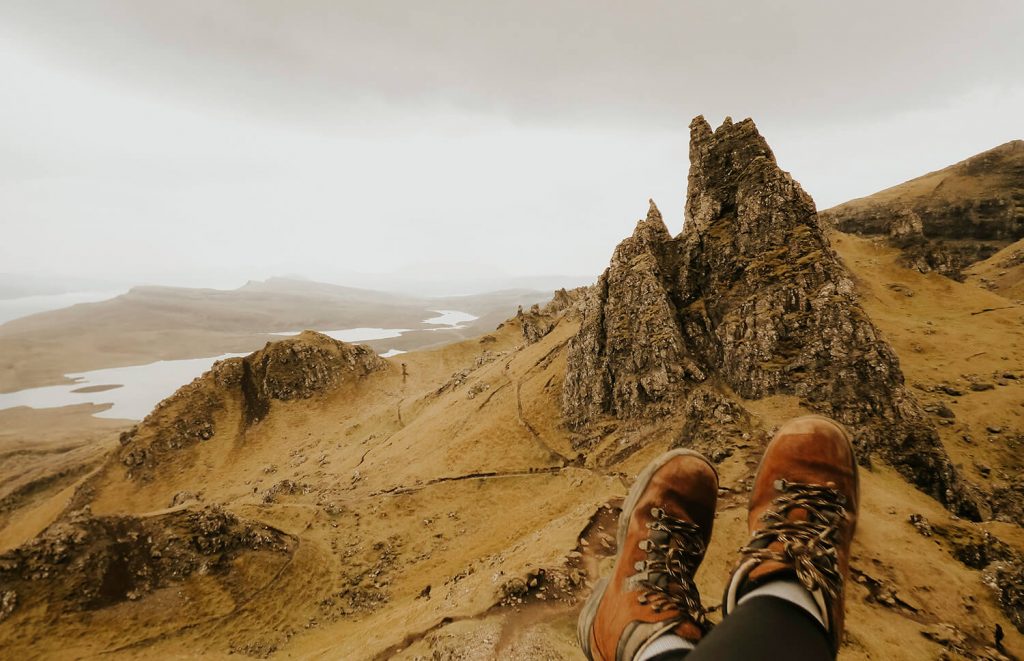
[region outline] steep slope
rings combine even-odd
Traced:
[[[14,656],[95,655],[382,659],[579,659],[573,626],[582,598],[611,562],[616,506],[645,462],[675,444],[697,446],[715,460],[722,478],[714,541],[697,579],[706,604],[715,609],[736,550],[745,540],[746,494],[768,433],[789,416],[820,409],[850,420],[872,465],[862,472],[863,509],[854,548],[843,659],[1002,658],[1024,655],[1024,536],[1013,498],[1024,439],[1024,312],[1016,308],[973,314],[1006,299],[971,285],[899,267],[898,252],[858,237],[822,234],[810,199],[780,170],[752,122],[728,123],[716,131],[696,120],[687,227],[673,239],[654,207],[617,249],[607,273],[590,290],[559,292],[548,306],[527,309],[479,338],[386,360],[316,334],[304,334],[219,366],[163,403],[116,447],[98,471],[33,509],[39,538],[0,556],[0,644]],[[102,600],[61,600],[93,585],[109,585]],[[949,512],[974,504],[986,521],[972,522]],[[917,461],[936,468],[931,480],[914,470]],[[1004,630],[1003,652],[995,648],[994,626]],[[95,574],[74,572],[94,558]]]
[[[991,255],[1024,236],[1024,141],[1015,140],[948,167],[863,198],[850,201],[823,212],[822,217],[840,231],[867,236],[874,235],[888,236],[894,245],[903,249],[905,265],[926,272],[933,270],[961,280],[964,268]]]
[[[165,402],[131,434],[103,470],[81,485],[61,521],[97,516],[103,530],[107,521],[145,521],[172,511],[198,511],[214,502],[242,522],[258,521],[296,541],[283,567],[274,556],[243,556],[201,574],[178,575],[132,592],[133,616],[125,625],[125,600],[82,611],[55,601],[49,615],[21,605],[40,603],[27,595],[64,593],[63,573],[24,578],[22,555],[5,555],[0,563],[0,583],[15,605],[0,629],[11,649],[88,654],[111,649],[157,655],[186,649],[193,653],[266,655],[303,632],[302,655],[323,653],[334,658],[365,658],[402,645],[409,634],[428,631],[447,618],[474,617],[542,582],[556,604],[582,577],[565,566],[565,554],[600,503],[622,491],[617,479],[571,465],[557,430],[556,398],[543,396],[564,367],[557,355],[574,328],[562,320],[537,342],[525,347],[521,323],[512,319],[494,334],[438,351],[407,355],[378,369],[346,371],[297,397],[271,397],[265,416],[248,421],[246,393],[233,375],[264,363],[264,356],[283,354],[294,374],[325,374],[332,362],[342,367],[349,362],[326,355],[333,346],[340,356],[373,354],[311,334],[273,345],[242,361],[227,361]],[[131,569],[141,575],[157,571],[145,564]],[[63,633],[48,641],[38,636],[46,631]]]
[[[966,272],[970,281],[1019,303],[1024,299],[1024,238],[1004,248],[987,259],[972,265]]]

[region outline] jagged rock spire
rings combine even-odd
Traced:
[[[641,415],[655,402],[671,403],[673,394],[684,378],[703,378],[703,374],[688,360],[667,284],[675,272],[663,249],[673,241],[652,199],[647,216],[638,222],[633,234],[616,246],[610,265],[591,291],[582,328],[574,341],[567,373],[566,398],[566,413],[571,425],[579,426],[605,411],[623,417]],[[608,366],[628,362],[628,369],[609,371]]]
[[[856,428],[862,456],[874,454],[886,459],[915,484],[963,514],[979,517],[979,506],[958,477],[920,406],[906,390],[898,360],[858,303],[849,275],[831,248],[818,220],[813,201],[778,163],[752,120],[727,121],[713,132],[702,116],[691,122],[690,168],[684,232],[671,238],[655,206],[614,252],[610,265],[589,294],[578,335],[570,342],[562,409],[569,427],[581,430],[604,417],[640,420],[680,411],[701,411],[709,401],[719,410],[731,409],[732,393],[751,400],[779,394],[799,396],[807,408],[831,415]]]
[[[690,166],[686,207],[686,221],[696,229],[704,229],[712,219],[726,213],[735,213],[734,203],[737,196],[737,187],[752,178],[782,171],[775,167],[775,158],[767,143],[759,133],[753,121],[748,118],[734,125],[729,117],[715,132],[701,115],[691,121]],[[760,158],[766,161],[758,167]],[[729,177],[722,177],[722,173],[730,173]]]

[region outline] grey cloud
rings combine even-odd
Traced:
[[[381,273],[413,264],[481,263],[480,273],[596,273],[653,196],[675,232],[681,227],[689,119],[700,112],[715,124],[725,115],[755,117],[780,160],[823,207],[872,192],[1020,136],[1024,104],[1021,2],[833,2],[824,0],[723,2],[487,1],[313,2],[295,0],[0,0],[0,263],[9,271],[174,282],[236,281],[289,272],[329,279],[358,271]]]
[[[96,69],[134,85],[202,103],[215,102],[252,112],[339,122],[366,101],[403,106],[445,104],[533,123],[637,123],[665,127],[680,126],[694,113],[748,115],[786,121],[838,121],[923,107],[980,85],[1020,84],[1022,56],[1019,30],[1024,21],[1024,4],[1010,0],[981,3],[920,1],[882,2],[753,1],[749,2],[634,2],[586,1],[487,2],[460,0],[421,2],[348,2],[260,0],[138,1],[31,0],[5,3],[1,16],[23,37],[80,67]]]

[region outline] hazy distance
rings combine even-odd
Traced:
[[[689,119],[701,112],[716,126],[725,115],[754,117],[779,158],[823,208],[886,187],[1020,136],[1024,112],[1024,43],[1018,38],[1024,10],[1020,2],[664,2],[396,3],[232,1],[221,2],[29,1],[0,1],[0,142],[0,271],[25,276],[109,282],[235,287],[248,280],[288,274],[361,287],[401,280],[450,294],[467,281],[499,287],[554,274],[590,278],[605,266],[611,249],[654,197],[674,232],[682,225]]]

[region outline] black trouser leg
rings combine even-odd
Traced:
[[[743,602],[706,636],[688,656],[686,661],[830,661],[834,658],[827,635],[823,627],[810,613],[788,601],[770,596],[758,596]]]
[[[826,633],[819,622],[803,609],[785,600],[769,596],[758,596],[742,603],[688,653],[675,652],[657,657],[657,661],[678,661],[684,658],[688,661],[830,661],[834,659]]]

